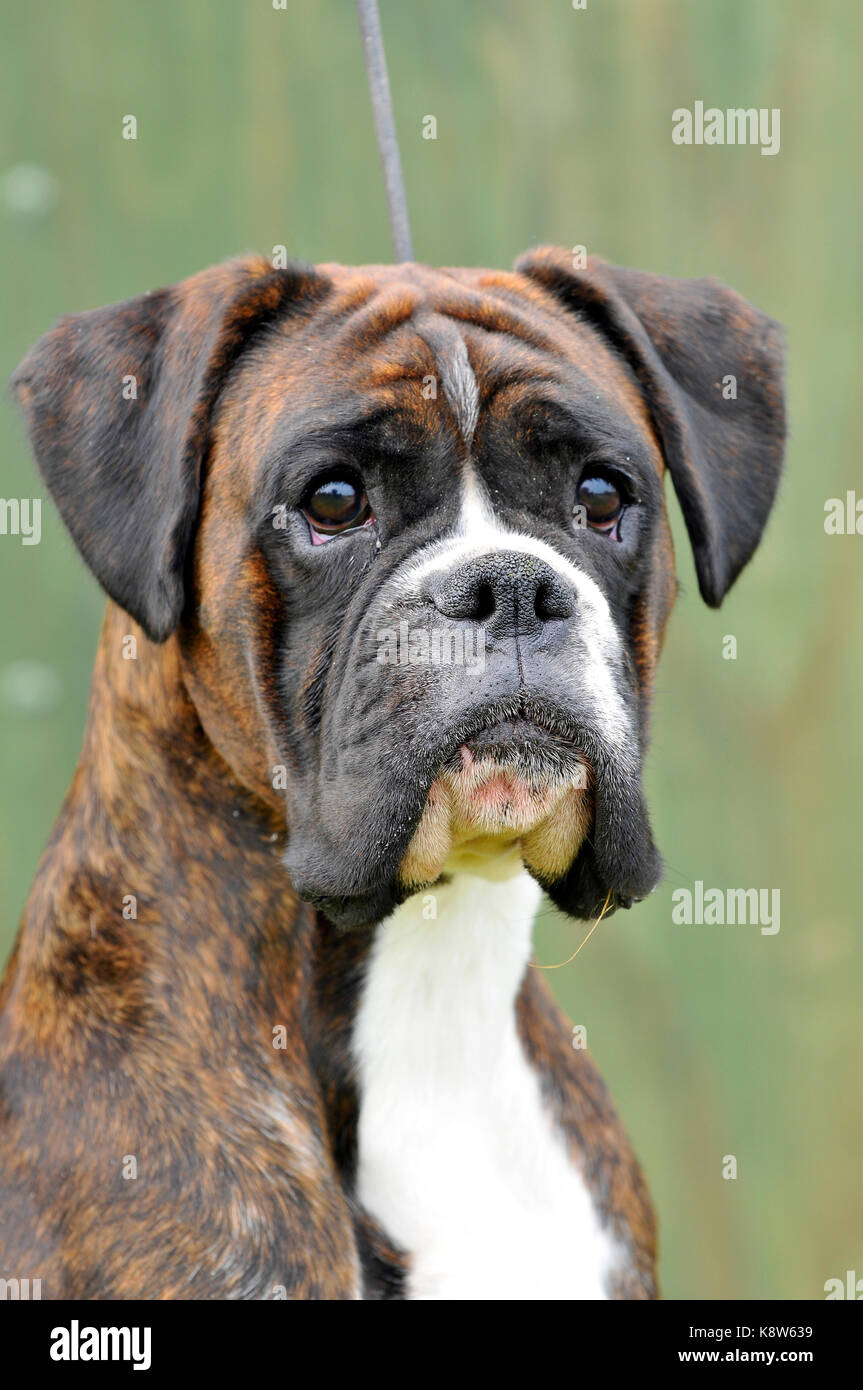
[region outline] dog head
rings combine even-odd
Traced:
[[[64,320],[33,349],[14,378],[42,473],[80,550],[107,593],[157,642],[178,641],[189,690],[207,734],[239,778],[261,797],[285,799],[288,864],[297,892],[341,925],[368,924],[460,863],[504,874],[523,862],[565,911],[584,918],[644,896],[660,876],[640,782],[652,679],[677,584],[662,483],[669,472],[689,530],[702,596],[716,606],[756,548],[776,492],[785,433],[778,326],[714,281],[676,281],[595,262],[576,270],[563,250],[529,252],[512,273],[418,266],[274,268],[260,258],[230,262],[166,290]]]

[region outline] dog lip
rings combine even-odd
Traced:
[[[581,748],[572,742],[550,734],[543,729],[525,724],[502,722],[486,729],[464,742],[447,765],[453,767],[460,758],[462,770],[495,764],[501,767],[523,765],[525,770],[532,765],[537,771],[541,765],[548,767],[550,761],[561,773],[587,762]]]
[[[549,736],[574,748],[580,745],[578,718],[545,698],[523,694],[510,699],[496,701],[476,712],[472,718],[453,731],[455,745],[469,744],[487,734],[501,733],[504,739],[541,741]]]
[[[546,742],[551,738],[571,744],[572,740],[565,736],[558,730],[553,730],[533,720],[520,716],[513,718],[503,718],[495,719],[485,724],[463,740],[463,745],[469,748],[500,744],[531,742]]]
[[[556,729],[552,731],[528,718],[516,716],[488,720],[479,728],[459,740],[440,764],[440,772],[452,774],[477,774],[497,768],[500,774],[531,782],[537,779],[567,782],[579,768],[592,770],[592,765],[580,742]]]
[[[477,760],[493,759],[497,753],[503,761],[508,761],[507,755],[556,754],[562,763],[572,762],[592,765],[594,761],[589,751],[594,741],[585,729],[580,729],[576,716],[543,699],[522,695],[506,701],[495,702],[475,712],[473,717],[451,730],[451,738],[440,749],[436,766],[458,770],[462,765],[462,749]]]

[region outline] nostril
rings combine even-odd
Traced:
[[[543,622],[555,619],[566,619],[572,616],[573,610],[573,603],[571,595],[559,583],[542,581],[536,587],[534,598],[534,611],[538,619]]]
[[[477,622],[488,622],[497,610],[499,601],[493,582],[476,574],[459,572],[435,588],[431,596],[436,608],[444,615],[455,620],[469,620]]]
[[[481,583],[477,587],[474,611],[471,615],[476,621],[485,622],[494,614],[496,607],[495,593],[490,583]]]

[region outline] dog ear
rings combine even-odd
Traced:
[[[176,285],[105,308],[64,317],[30,352],[12,378],[12,388],[24,411],[36,460],[62,517],[85,560],[110,597],[134,617],[153,640],[162,642],[179,623],[184,601],[183,580],[186,555],[198,511],[201,465],[206,448],[211,413],[223,381],[252,335],[287,307],[327,283],[310,268],[299,266],[276,271],[264,257],[248,257],[217,266]]]
[[[759,543],[779,482],[785,435],[782,335],[779,325],[712,279],[682,280],[623,269],[591,257],[585,270],[573,269],[571,255],[560,248],[540,248],[521,257],[515,269],[543,287],[586,322],[597,328],[630,365],[642,388],[684,516],[693,549],[701,595],[709,605],[717,607]]]

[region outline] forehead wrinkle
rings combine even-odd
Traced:
[[[345,319],[361,308],[379,294],[379,286],[371,276],[359,274],[334,289],[330,297],[321,307],[318,313],[319,320],[332,324]]]
[[[552,357],[525,345],[507,353],[505,339],[496,344],[493,335],[484,335],[479,339],[483,352],[474,355],[485,410],[500,414],[509,409],[515,412],[534,401],[558,407],[576,419],[580,414],[586,424],[603,424],[619,412],[635,432],[644,437],[651,452],[657,452],[658,443],[644,396],[632,370],[598,334],[588,330],[583,338],[577,338],[561,345]]]
[[[548,380],[541,384],[547,389],[535,393],[520,383],[509,382],[486,400],[486,418],[513,437],[519,437],[523,429],[530,431],[524,438],[531,448],[546,446],[575,450],[582,463],[625,458],[649,489],[649,477],[663,472],[662,456],[648,418],[627,410],[617,411],[618,400],[598,399],[592,394],[580,397],[560,390],[560,384]]]
[[[557,341],[534,322],[520,313],[516,304],[507,302],[500,298],[481,294],[461,287],[457,294],[444,294],[437,298],[435,308],[437,314],[448,317],[458,323],[492,333],[503,334],[549,354],[557,354],[559,347]]]
[[[416,309],[420,298],[419,291],[413,286],[401,284],[395,287],[388,288],[364,304],[347,319],[336,340],[339,350],[354,353],[362,352],[377,345],[392,332],[411,319]]]

